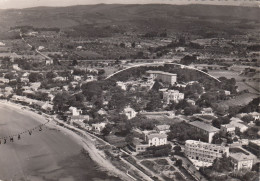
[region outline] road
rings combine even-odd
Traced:
[[[49,123],[42,127],[42,131],[39,131],[39,128],[33,130],[31,135],[27,132],[28,130],[38,126],[47,121],[42,117],[25,110],[13,107],[0,103],[0,138],[5,137],[26,131],[23,135],[22,133],[20,141],[14,136],[14,142],[12,142],[8,139],[6,144],[3,144],[3,138],[0,147],[0,180],[35,180],[39,181],[44,180],[68,180],[72,181],[77,180],[81,181],[90,180],[120,180],[116,177],[110,176],[104,171],[101,171],[99,166],[92,161],[88,155],[82,154],[82,146],[72,137],[66,134],[66,132],[60,131],[59,127],[48,126]]]

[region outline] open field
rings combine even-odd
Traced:
[[[258,95],[249,93],[245,93],[243,94],[236,97],[236,98],[224,101],[223,101],[220,103],[226,105],[231,106],[241,106],[246,105],[255,98],[259,97]]]
[[[208,73],[218,78],[221,77],[225,77],[229,79],[231,78],[235,78],[237,82],[238,81],[242,81],[242,79],[246,79],[248,77],[241,76],[240,77],[239,72],[232,71],[228,70],[211,70],[213,71],[208,71]]]

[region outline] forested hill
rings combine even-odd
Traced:
[[[91,5],[63,7],[41,7],[22,9],[18,9],[0,10],[0,20],[1,28],[17,25],[30,25],[40,27],[70,27],[85,24],[120,24],[137,26],[142,23],[147,23],[147,21],[155,21],[158,25],[175,21],[183,20],[187,21],[191,20],[210,21],[238,21],[251,20],[259,22],[260,12],[260,8],[254,7],[223,6],[205,5],[161,5],[157,4],[137,5],[128,5],[114,4],[110,5],[103,4]],[[159,18],[162,21],[158,21]]]

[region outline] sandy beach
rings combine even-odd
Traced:
[[[105,157],[102,151],[96,149],[92,139],[90,135],[86,135],[84,138],[65,128],[56,125],[56,123],[52,121],[41,127],[41,132],[38,126],[47,122],[46,118],[43,116],[27,110],[21,109],[22,106],[8,102],[2,101],[0,103],[0,138],[18,134],[23,132],[19,141],[17,136],[14,137],[14,143],[7,139],[7,144],[3,144],[3,138],[0,147],[0,180],[30,180],[34,181],[49,180],[70,181],[107,180],[131,180],[125,174],[113,166]],[[32,131],[32,135],[29,135],[28,131],[34,128],[38,127]],[[87,151],[88,155],[82,153],[83,148]]]

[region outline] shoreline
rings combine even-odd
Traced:
[[[131,180],[125,173],[114,166],[106,157],[105,153],[102,151],[97,149],[94,142],[93,137],[92,135],[88,133],[73,127],[73,126],[67,124],[62,121],[56,119],[54,115],[48,115],[44,113],[41,115],[31,110],[30,111],[30,107],[22,105],[12,102],[4,100],[0,100],[0,105],[3,105],[15,110],[23,114],[29,115],[30,116],[34,118],[39,123],[41,123],[38,125],[44,124],[48,118],[52,118],[51,119],[45,126],[51,128],[57,129],[59,130],[64,134],[69,135],[69,137],[73,139],[74,142],[83,147],[83,148],[88,154],[91,160],[97,164],[100,168],[101,171],[106,171],[108,175],[117,177],[122,180]],[[67,128],[60,126],[57,125],[58,122],[63,123]],[[69,129],[72,129],[80,133],[82,135],[79,135],[75,132]],[[26,109],[21,109],[22,107],[26,107]]]

